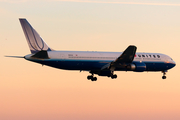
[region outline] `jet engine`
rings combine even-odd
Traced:
[[[137,72],[142,72],[146,70],[146,64],[142,62],[134,62],[134,63],[127,65],[127,69],[130,70]]]

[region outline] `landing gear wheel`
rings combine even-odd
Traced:
[[[87,76],[87,79],[93,81],[97,81],[97,77],[94,77],[94,74]]]
[[[162,76],[162,79],[166,79],[166,76]]]
[[[162,79],[166,79],[166,75],[165,77],[167,71],[162,71],[163,74]]]
[[[90,80],[93,81],[97,81],[97,77],[94,77]]]
[[[87,78],[88,80],[92,80],[94,78],[92,77],[94,76],[91,75],[87,76]]]
[[[116,73],[114,76],[115,80],[117,77]]]
[[[115,75],[112,75],[111,77],[112,79],[116,79],[117,77],[116,73]]]

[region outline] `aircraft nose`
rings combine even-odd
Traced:
[[[175,61],[172,60],[171,65],[172,63],[172,67],[175,67],[176,65]]]
[[[174,60],[173,63],[175,67],[176,65],[175,61]]]

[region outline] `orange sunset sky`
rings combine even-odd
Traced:
[[[38,0],[0,0],[0,67],[0,120],[180,120],[180,66],[179,68],[180,60],[180,0]],[[176,63],[175,67],[167,72],[167,80],[162,80],[162,72],[145,72],[141,73],[129,72],[115,72],[119,77],[115,80],[105,77],[98,77],[98,81],[92,82],[86,79],[88,72],[68,71],[53,68],[30,62],[23,59],[7,58],[3,56],[8,55],[14,55],[23,56],[31,53],[19,22],[18,18],[26,18],[38,32],[50,47],[56,50],[96,51],[103,51],[122,52],[130,45],[137,45],[137,52],[143,52],[162,53],[171,56]]]

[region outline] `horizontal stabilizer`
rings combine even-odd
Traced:
[[[6,57],[19,58],[24,58],[24,56],[4,56]]]
[[[110,67],[111,63],[109,63],[105,65],[100,69],[102,70],[106,69]]]

